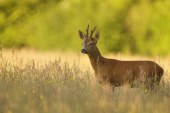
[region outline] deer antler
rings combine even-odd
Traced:
[[[93,35],[93,34],[97,26],[95,26],[95,28],[91,31],[90,38],[91,40]]]
[[[86,30],[86,38],[88,38],[89,27],[89,23]]]

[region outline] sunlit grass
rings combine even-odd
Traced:
[[[3,52],[0,58],[0,113],[151,113],[149,112],[158,113],[169,113],[170,99],[170,83],[168,80],[164,82],[162,81],[156,92],[150,92],[146,90],[135,88],[132,89],[125,87],[116,88],[113,93],[112,90],[109,86],[103,86],[98,83],[95,78],[91,69],[86,68],[82,69],[77,62],[73,62],[69,65],[69,61],[63,61],[64,57],[62,58],[52,59],[47,60],[43,63],[38,63],[41,61],[33,60],[29,60],[23,63],[21,58],[17,58],[17,54],[14,52],[13,51],[8,55],[14,57],[10,60],[4,57]],[[164,76],[170,76],[167,71]]]

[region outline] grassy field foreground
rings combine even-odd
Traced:
[[[29,57],[29,52],[27,51],[20,55],[14,52],[10,52],[6,53],[1,52],[0,57],[0,113],[169,113],[170,109],[170,83],[169,74],[167,70],[165,73],[166,79],[164,79],[156,92],[151,92],[141,89],[133,89],[122,87],[116,89],[114,93],[108,86],[101,86],[96,80],[93,74],[93,71],[89,68],[82,68],[80,65],[85,64],[86,61],[84,57],[78,55],[79,61],[74,61],[70,64],[68,57],[72,58],[75,56],[64,56],[60,58],[50,56],[49,57],[50,53],[46,54],[36,55],[38,57]],[[27,61],[22,59],[22,55],[27,59]],[[44,62],[41,62],[42,59],[46,59]],[[47,59],[45,57],[47,54]],[[81,64],[82,61],[85,61]]]

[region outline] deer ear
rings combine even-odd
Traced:
[[[78,32],[81,39],[84,39],[85,38],[85,34],[81,31],[79,30]]]
[[[98,40],[100,36],[100,32],[98,31],[95,35],[96,40],[98,41]]]

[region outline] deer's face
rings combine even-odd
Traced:
[[[82,53],[87,54],[93,52],[94,48],[95,50],[96,45],[96,41],[90,40],[84,40],[82,44],[83,47],[81,51]]]
[[[79,35],[80,37],[83,41],[82,45],[83,47],[81,51],[81,52],[85,54],[89,54],[93,52],[96,48],[96,45],[99,38],[99,32],[96,33],[94,37],[93,35],[93,31],[94,32],[96,27],[95,26],[94,30],[92,30],[90,36],[88,34],[89,24],[86,31],[86,34],[85,34],[79,30]]]

